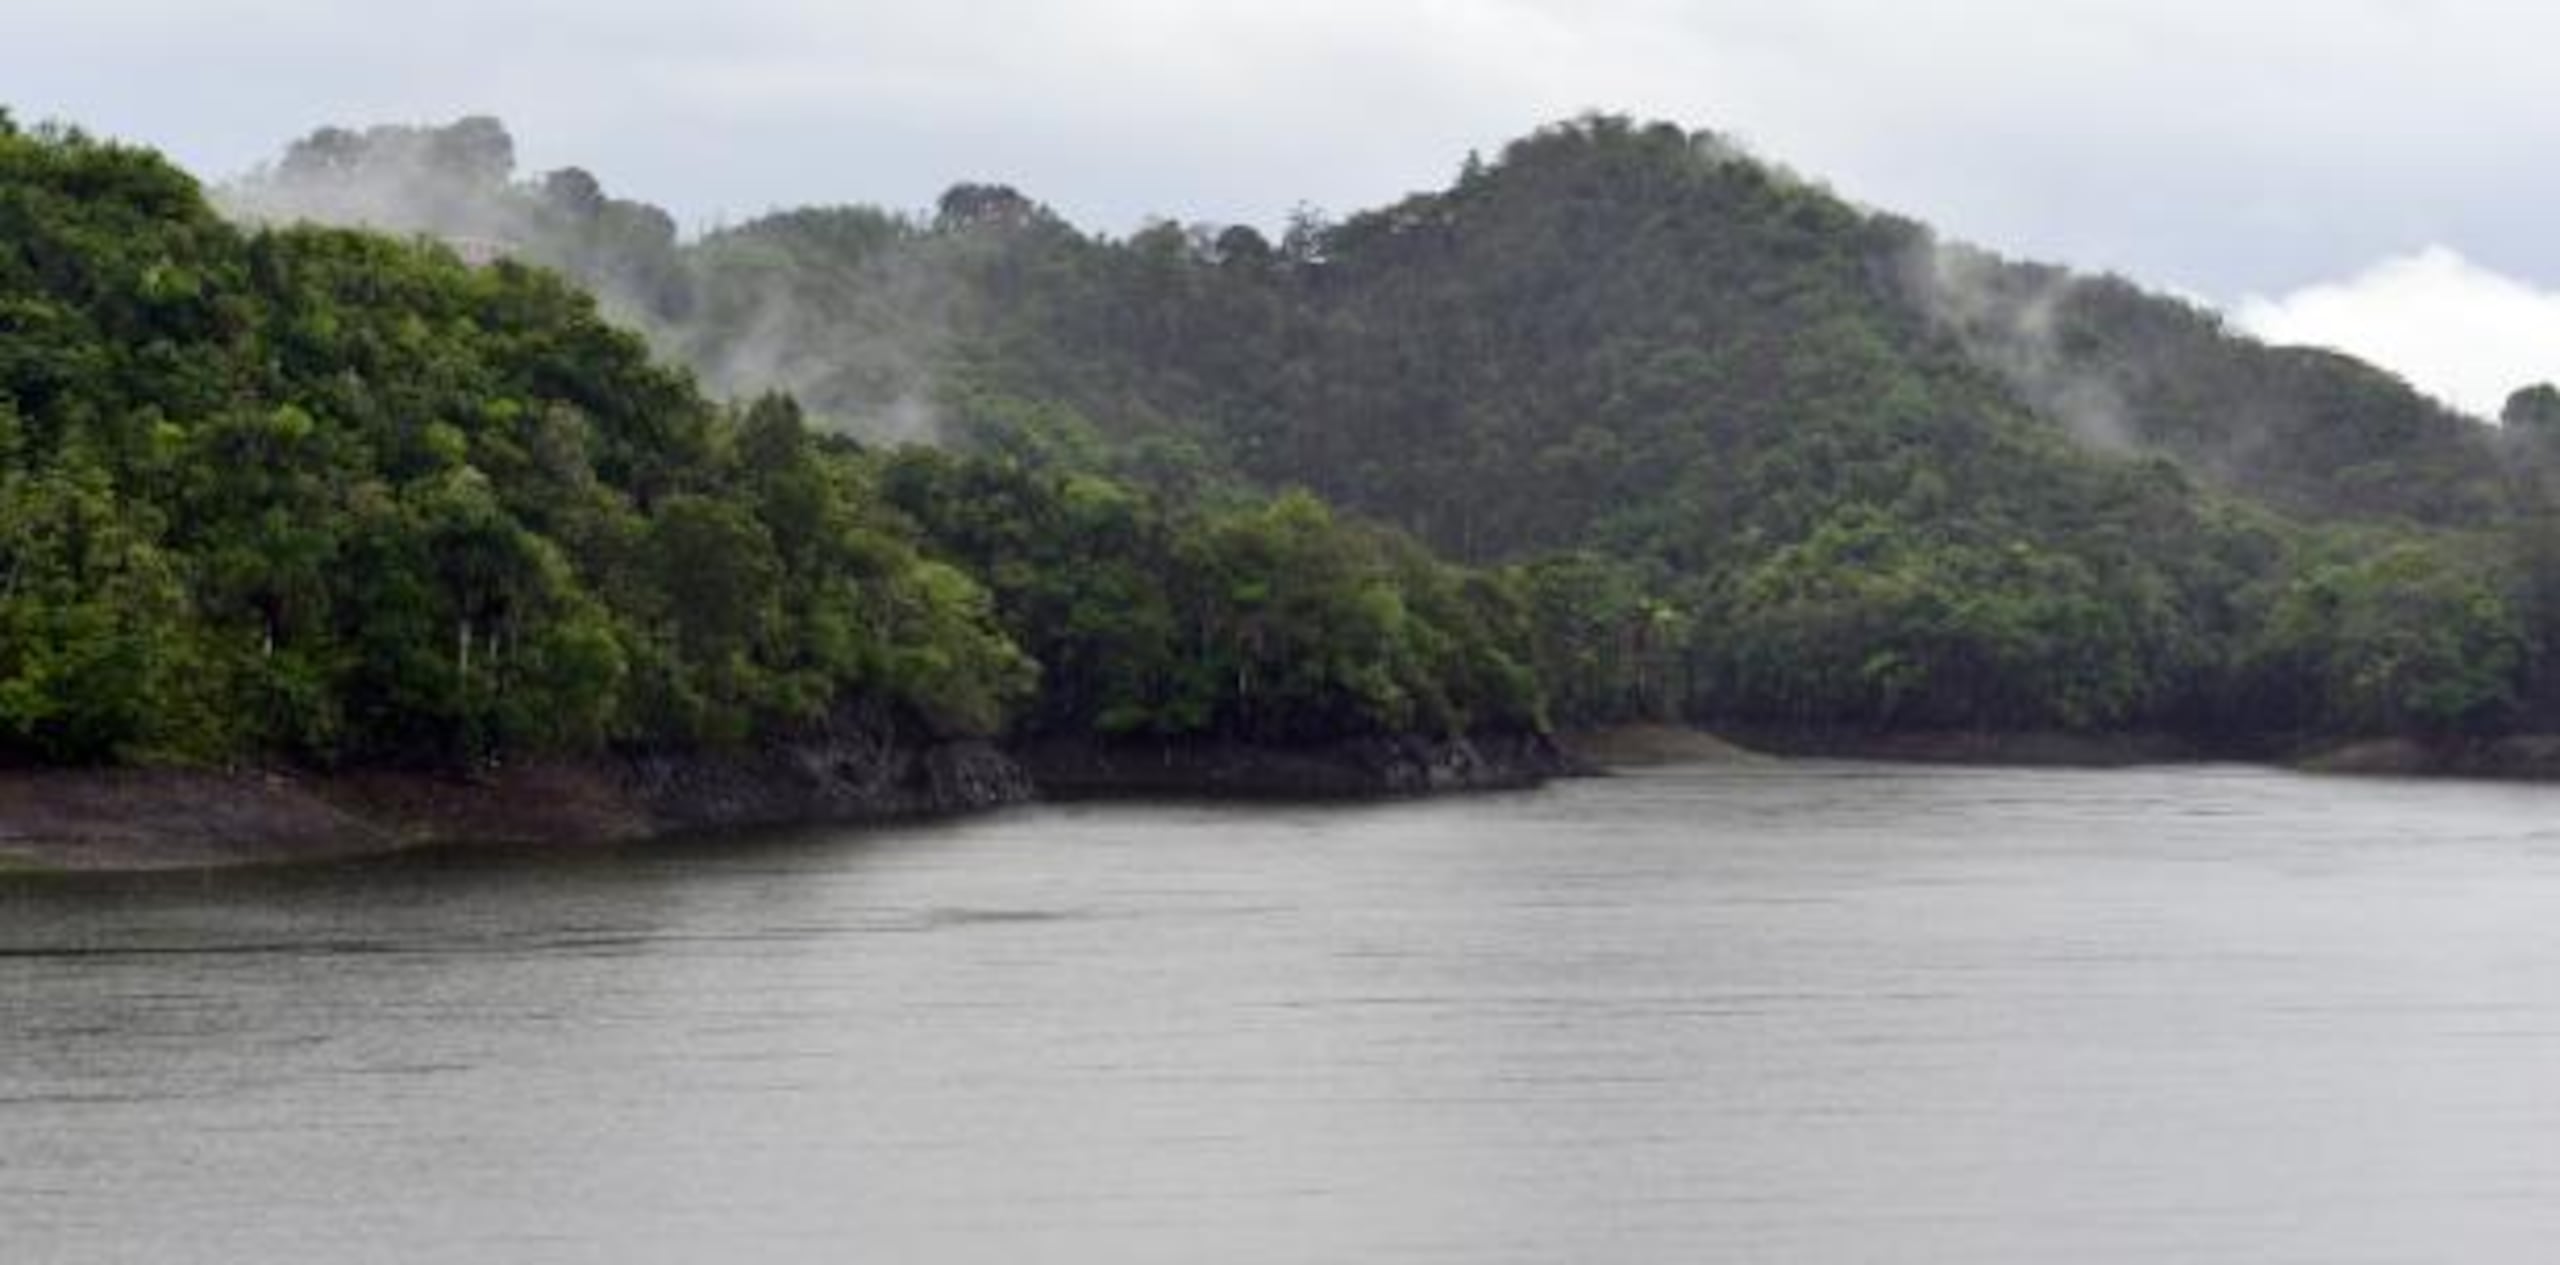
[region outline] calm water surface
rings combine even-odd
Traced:
[[[491,857],[242,876],[0,885],[0,1255],[12,1262],[981,1262],[2400,1261],[2542,1259],[2560,1239],[2560,789],[2308,779],[2261,771],[2020,772],[1817,764],[1662,771],[1514,796],[1359,808],[1062,807],[898,833],[812,835],[564,860]]]

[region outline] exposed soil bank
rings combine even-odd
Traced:
[[[1588,771],[1549,736],[1530,733],[1488,733],[1453,739],[1405,735],[1366,737],[1299,746],[1279,747],[1229,742],[1113,742],[1061,741],[1029,744],[1015,751],[1042,793],[1063,798],[1157,795],[1233,798],[1362,798],[1521,788]]]
[[[0,870],[139,871],[327,860],[443,845],[602,846],[693,832],[793,824],[886,822],[982,811],[1046,795],[1057,797],[1368,798],[1521,788],[1610,768],[1814,756],[1926,763],[2098,768],[2239,758],[2325,773],[2560,781],[2560,734],[2436,742],[2396,739],[2355,742],[2288,759],[2282,751],[2217,749],[2167,735],[1741,730],[1718,734],[1675,726],[1632,726],[1567,735],[1481,734],[1459,739],[1372,737],[1282,748],[1233,743],[1041,743],[1006,752],[982,741],[930,741],[876,715],[855,714],[800,739],[737,752],[651,752],[507,766],[470,775],[378,770],[327,775],[251,771],[0,769]]]
[[[71,870],[143,870],[305,860],[389,850],[401,846],[401,834],[387,826],[342,810],[292,779],[274,776],[149,770],[13,770],[0,773],[0,866]]]
[[[331,774],[157,770],[0,770],[0,870],[140,871],[323,860],[443,845],[600,846],[702,831],[816,823],[874,823],[976,812],[1051,794],[1066,797],[1153,795],[1249,798],[1354,798],[1527,787],[1582,768],[1544,735],[1499,733],[1462,740],[1384,737],[1282,749],[1231,744],[1051,744],[1009,754],[986,742],[930,741],[876,715],[856,714],[797,740],[735,752],[663,751],[512,765],[471,774],[370,770]]]
[[[1025,800],[1033,793],[1019,766],[987,743],[920,741],[878,716],[850,716],[801,739],[735,752],[655,752],[509,766],[471,775],[374,770],[331,775],[133,770],[0,770],[0,863],[60,870],[150,870],[320,860],[447,844],[605,845],[703,830],[817,822],[882,822],[982,810]]]
[[[2053,731],[1999,732],[1957,731],[1878,732],[1850,730],[1740,728],[1718,731],[1748,750],[1783,756],[1864,759],[1892,762],[2040,767],[2106,768],[2225,759],[2261,759],[2269,753],[2214,748],[2174,735],[2155,733],[2084,734]]]
[[[1909,762],[2064,767],[2119,767],[2148,764],[2230,761],[2266,764],[2325,774],[2444,777],[2560,782],[2560,734],[2436,740],[2380,739],[2307,746],[2275,737],[2215,744],[2166,734],[1963,733],[1835,734],[1746,731],[1730,735],[1752,749],[1790,756],[1831,756]]]
[[[2216,761],[2263,764],[2322,774],[2462,778],[2560,782],[2560,735],[2520,735],[2491,739],[2377,739],[2308,747],[2276,737],[2213,743],[2162,733],[2083,734],[2052,732],[1990,733],[1963,731],[1874,732],[1837,730],[1728,728],[1706,736],[1698,754],[1648,760],[1647,744],[1664,741],[1676,753],[1682,740],[1654,738],[1650,730],[1634,730],[1632,757],[1613,752],[1614,732],[1569,741],[1576,754],[1604,767],[1714,759],[1717,748],[1788,758],[1839,758],[1908,763],[2038,767],[2109,768]]]
[[[2560,735],[2518,735],[2501,738],[2426,742],[2408,739],[2369,740],[2332,747],[2295,761],[2295,766],[2311,772],[2396,776],[2444,776],[2515,780],[2560,781]]]
[[[1703,763],[1766,762],[1775,757],[1745,748],[1723,737],[1704,730],[1665,724],[1640,724],[1560,734],[1557,741],[1574,760],[1595,769],[1655,767]]]

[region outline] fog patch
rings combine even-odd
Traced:
[[[912,220],[866,209],[790,213],[688,243],[671,216],[650,204],[611,197],[593,175],[575,167],[519,178],[513,139],[499,120],[475,116],[448,125],[321,129],[290,145],[279,159],[212,191],[216,205],[230,218],[251,226],[317,224],[432,239],[476,266],[504,258],[559,271],[593,294],[606,317],[644,337],[659,356],[688,366],[713,396],[736,401],[779,390],[799,398],[814,426],[884,443],[941,442],[936,368],[950,342],[950,285],[913,247],[922,229]]]
[[[2119,388],[2074,363],[2066,341],[2070,306],[2085,280],[2063,269],[2013,263],[1988,251],[1921,233],[1904,256],[1901,269],[1906,289],[1932,324],[1956,339],[1972,359],[1999,374],[2021,400],[2089,445],[2108,452],[2132,453],[2140,444],[2130,408]]]

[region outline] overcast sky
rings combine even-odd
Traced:
[[[0,104],[158,146],[210,176],[246,169],[312,126],[499,115],[511,125],[527,169],[583,164],[617,192],[666,205],[693,227],[785,205],[856,200],[919,208],[959,178],[1011,181],[1090,228],[1122,232],[1147,216],[1276,224],[1297,202],[1347,212],[1447,181],[1468,148],[1491,149],[1540,123],[1595,108],[1719,129],[1863,202],[1913,214],[2001,251],[2111,270],[2212,301],[2271,336],[2344,345],[2479,410],[2528,378],[2560,376],[2560,162],[2560,7],[2512,0],[1473,0],[969,0],[895,5],[854,0],[0,0]]]

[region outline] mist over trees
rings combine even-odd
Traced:
[[[474,267],[444,247],[325,227],[240,230],[215,214],[193,181],[153,154],[57,129],[24,132],[0,119],[0,760],[467,764],[627,746],[732,744],[818,725],[846,705],[882,706],[934,734],[1000,734],[1022,713],[1070,724],[1175,734],[1217,725],[1309,735],[1542,723],[1525,634],[1443,600],[1475,581],[1303,500],[1241,500],[1184,514],[1178,540],[1140,493],[1088,480],[1046,512],[1106,505],[1138,527],[1097,520],[1088,553],[1151,540],[1162,556],[1121,555],[1106,614],[1143,613],[1170,638],[1148,662],[1118,653],[1141,633],[1024,623],[1025,595],[1092,582],[1082,570],[1024,577],[955,543],[1033,528],[997,497],[928,505],[937,540],[889,493],[927,476],[915,463],[812,432],[787,396],[715,404],[558,276],[504,259]],[[462,145],[403,135],[419,154],[484,183],[503,175],[505,146],[471,126]],[[1095,653],[1135,684],[1045,696],[1028,646],[1056,657],[1062,689]],[[297,172],[365,161],[332,141],[298,151]]]
[[[792,388],[826,429],[938,441],[984,459],[1114,477],[1182,506],[1298,486],[1467,562],[1503,568],[1529,607],[1547,688],[1565,722],[1648,714],[1794,726],[2170,728],[2202,733],[2464,732],[2560,720],[2546,649],[2554,585],[2536,532],[2552,504],[2548,393],[2522,392],[2503,429],[2452,413],[2380,370],[2330,353],[2270,347],[2230,332],[2215,314],[2114,279],[2006,260],[1844,201],[1711,135],[1597,115],[1547,129],[1463,166],[1450,187],[1336,222],[1302,212],[1279,243],[1248,227],[1159,223],[1119,240],[1084,233],[1006,185],[957,185],[929,215],[840,207],[778,213],[678,246],[640,325],[717,389]],[[627,284],[596,237],[549,219],[517,238],[520,250],[614,294]],[[506,186],[501,202],[536,198],[533,182]]]
[[[959,185],[926,214],[848,207],[784,211],[694,240],[575,169],[521,178],[503,127],[324,129],[219,197],[237,229],[159,158],[57,129],[0,132],[0,749],[22,758],[453,762],[620,744],[745,742],[874,699],[942,732],[1309,741],[1346,733],[1531,728],[1653,716],[1792,728],[2165,729],[2237,743],[2370,732],[2454,736],[2560,723],[2554,394],[2521,390],[2500,428],[2449,413],[2369,365],[2249,342],[2188,304],[1955,246],[1679,128],[1589,117],[1467,162],[1450,188],[1335,222],[1301,212],[1277,242],[1248,227],[1157,224],[1120,240],[1086,234],[1006,185]],[[308,219],[361,225],[428,242],[295,225]]]

